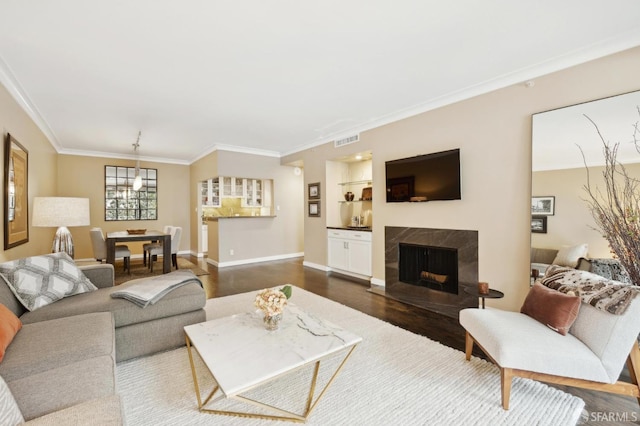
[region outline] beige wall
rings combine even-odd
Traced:
[[[294,175],[292,167],[282,166],[279,159],[275,158],[228,151],[217,151],[193,163],[192,168],[192,183],[216,176],[232,176],[246,178],[261,178],[273,180],[273,200],[276,218],[221,219],[217,222],[218,246],[212,247],[210,238],[209,245],[210,257],[220,263],[235,262],[296,254],[303,252],[303,177]],[[199,198],[196,193],[192,198],[192,211],[196,211]],[[193,241],[191,250],[197,250],[196,240]],[[193,223],[200,224],[200,219],[196,217]],[[230,255],[231,248],[235,254]]]
[[[570,246],[585,243],[589,245],[588,256],[596,258],[611,258],[612,256],[607,242],[598,230],[589,210],[588,205],[584,200],[588,197],[584,189],[587,177],[585,168],[535,172],[532,175],[532,196],[555,196],[555,215],[547,217],[547,234],[532,233],[532,246],[534,247],[558,249],[564,245]],[[591,167],[589,172],[591,184],[604,190],[604,181],[602,177],[603,167]],[[640,176],[640,164],[634,164],[624,166],[632,176]]]
[[[190,185],[189,174],[189,166],[141,161],[140,166],[144,168],[154,168],[158,170],[158,219],[141,221],[104,221],[104,166],[109,165],[133,167],[136,163],[132,160],[127,160],[67,155],[58,155],[58,186],[56,196],[85,197],[90,199],[91,226],[70,228],[73,236],[76,250],[75,259],[88,259],[94,257],[89,236],[89,228],[94,227],[101,227],[104,233],[140,228],[162,230],[165,225],[178,226],[183,228],[179,251],[187,251],[191,245],[189,230],[190,226],[190,217],[189,213],[190,195],[185,189]],[[134,256],[142,254],[141,243],[127,243]]]
[[[28,163],[28,196],[29,222],[30,224],[34,197],[56,195],[57,183],[57,154],[47,138],[7,91],[4,86],[0,85],[0,126],[2,130],[2,147],[0,155],[2,159],[2,171],[0,178],[4,189],[4,151],[6,134],[10,134],[29,152]],[[29,227],[29,242],[4,251],[4,224],[0,228],[0,262],[37,254],[42,254],[50,252],[55,229]],[[4,195],[1,196],[2,212],[3,221],[5,216]]]
[[[515,310],[519,309],[529,288],[529,274],[531,167],[531,115],[546,110],[639,89],[640,47],[627,51],[536,79],[534,87],[528,88],[523,84],[515,85],[362,133],[360,142],[337,149],[330,143],[282,158],[283,164],[302,159],[305,166],[305,183],[326,180],[324,162],[359,151],[371,150],[373,154],[373,275],[375,281],[384,281],[384,226],[403,226],[479,230],[479,278],[505,293],[505,299],[487,302],[492,305]],[[385,189],[384,161],[454,148],[461,148],[462,201],[386,204],[382,195]],[[326,224],[323,218],[305,218],[305,263],[326,265]]]

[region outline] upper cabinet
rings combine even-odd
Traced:
[[[249,216],[270,216],[274,215],[272,204],[273,179],[261,179],[220,176],[201,182],[201,203],[204,217],[226,217]]]
[[[223,184],[223,197],[243,197],[243,181],[246,179],[234,177],[221,177]]]
[[[201,195],[201,202],[202,206],[218,207],[221,205],[220,198],[220,191],[219,178],[213,178],[202,182]]]
[[[263,183],[261,179],[243,179],[243,188],[242,207],[262,207],[263,203]]]

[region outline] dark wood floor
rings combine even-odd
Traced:
[[[219,269],[208,264],[204,260],[191,257],[192,262],[209,271],[210,275],[201,276],[208,298],[219,297],[281,285],[287,283],[292,284],[403,328],[464,352],[464,329],[458,324],[457,320],[399,302],[368,292],[369,283],[334,274],[329,274],[315,269],[304,267],[300,258],[295,259],[223,268]],[[587,410],[579,424],[590,425],[640,424],[640,411],[638,402],[635,398],[554,385],[556,387],[585,400]],[[476,347],[473,355],[485,357]],[[628,375],[623,374],[622,380],[628,380]]]

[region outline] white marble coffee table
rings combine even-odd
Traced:
[[[244,313],[184,327],[199,411],[220,414],[304,422],[308,417],[340,371],[355,348],[362,338],[289,304],[283,315],[279,330],[267,331],[262,323],[262,319],[257,313]],[[246,392],[311,363],[316,363],[304,412],[297,414],[241,396]],[[348,352],[318,396],[314,399],[316,383],[321,360],[341,351]],[[269,410],[275,415],[209,409],[205,406],[223,397],[231,398]],[[196,349],[217,384],[206,399],[202,400],[193,359],[192,347]]]

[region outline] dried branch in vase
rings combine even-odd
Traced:
[[[584,153],[583,158],[587,172],[587,182],[584,189],[588,196],[586,200],[592,215],[603,236],[608,242],[612,252],[626,270],[635,285],[640,285],[640,230],[640,180],[636,177],[630,175],[624,165],[619,162],[617,158],[619,143],[612,144],[606,141],[595,122],[585,115],[588,120],[593,124],[603,144],[603,151],[605,162],[604,170],[602,174],[604,181],[604,190],[592,185]],[[636,149],[640,154],[639,128],[637,121],[634,125],[633,139]]]

